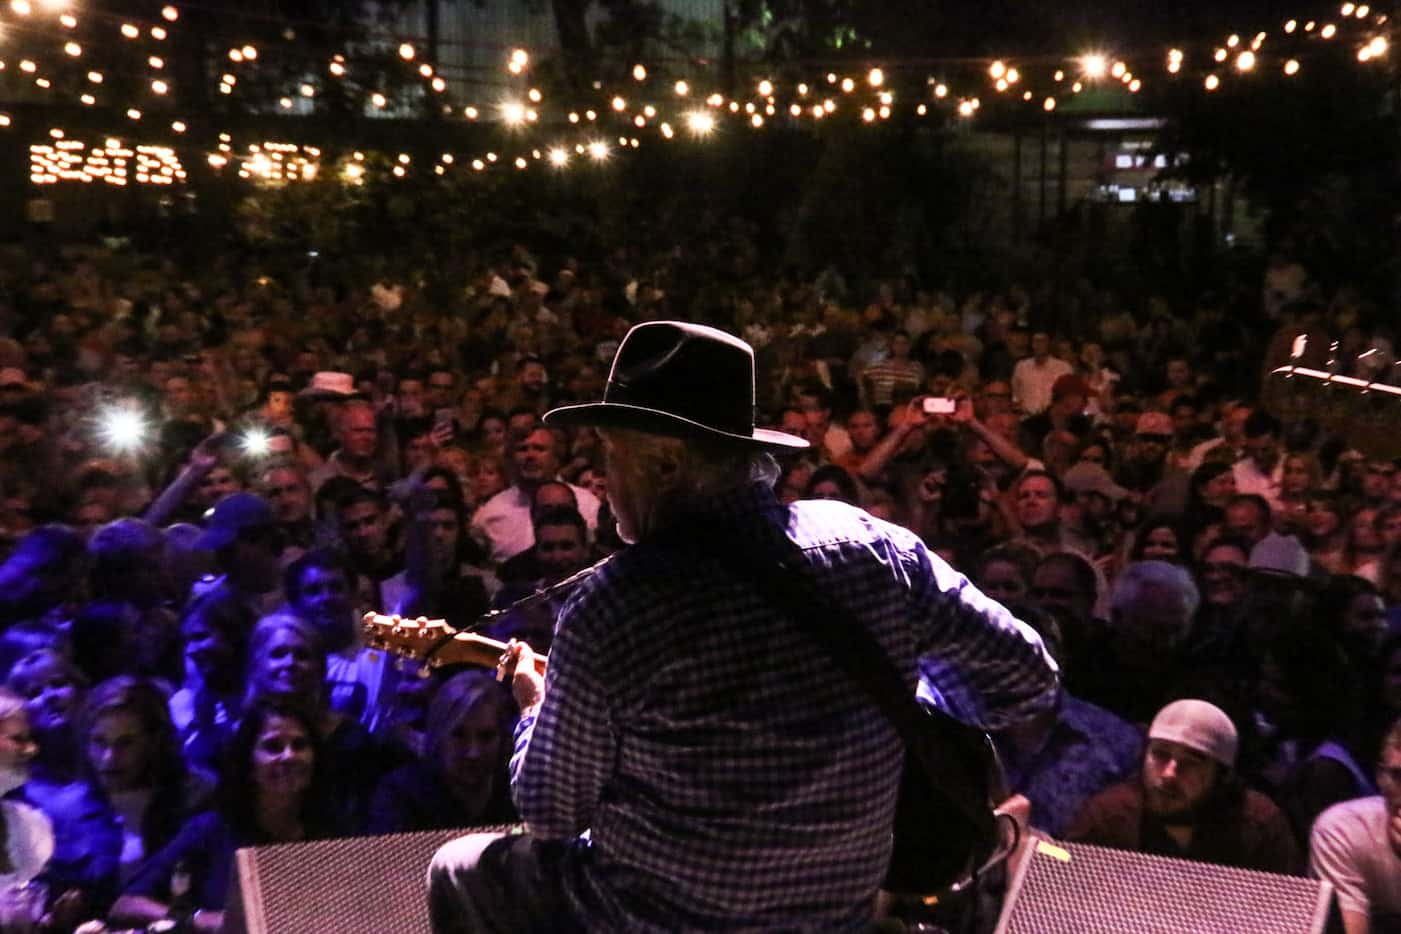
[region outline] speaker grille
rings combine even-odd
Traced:
[[[997,934],[1182,934],[1187,931],[1214,934],[1312,934],[1323,929],[1332,889],[1318,881],[1078,844],[1029,841],[998,926]]]
[[[423,934],[429,931],[426,897],[426,873],[433,854],[443,843],[472,832],[511,832],[519,827],[505,825],[272,845],[238,851],[234,916],[241,921],[234,929],[275,934]]]

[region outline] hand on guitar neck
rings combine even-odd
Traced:
[[[367,613],[362,622],[369,645],[425,664],[426,669],[451,664],[467,664],[490,669],[498,669],[508,649],[507,643],[470,633],[457,632],[443,620],[420,617],[407,619],[394,615]],[[530,660],[536,673],[543,678],[549,657],[530,652]]]

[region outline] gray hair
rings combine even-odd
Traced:
[[[703,507],[705,502],[718,495],[756,483],[774,485],[780,473],[779,464],[769,452],[751,446],[721,441],[672,438],[630,430],[609,428],[599,432],[610,448],[608,469],[618,488],[627,490],[634,501],[630,505],[641,527],[635,530],[641,536],[668,522],[669,517]]]
[[[1161,602],[1165,593],[1176,595],[1183,620],[1189,620],[1196,614],[1200,601],[1200,594],[1190,575],[1183,567],[1165,561],[1147,560],[1132,563],[1121,573],[1115,582],[1110,601],[1111,610],[1130,614],[1141,607],[1145,601]]]

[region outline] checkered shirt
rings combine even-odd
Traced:
[[[866,923],[887,863],[903,745],[894,729],[864,692],[839,671],[800,622],[787,618],[716,559],[697,549],[647,540],[625,551],[580,586],[561,613],[538,717],[524,719],[517,730],[511,777],[515,802],[530,831],[544,838],[577,839],[562,867],[565,890],[589,930],[859,930]],[[797,544],[822,590],[852,609],[871,630],[916,692],[916,656],[930,652],[958,674],[960,696],[974,700],[968,713],[984,727],[995,729],[1053,705],[1057,689],[1056,669],[1036,635],[926,549],[915,535],[839,502],[805,502],[784,508],[767,487],[753,486],[716,502],[714,520],[735,524],[778,561],[784,535]]]

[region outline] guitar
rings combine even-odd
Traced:
[[[451,664],[465,664],[494,669],[506,647],[506,643],[475,634],[457,631],[444,620],[419,617],[412,619],[370,612],[363,617],[362,624],[369,646],[423,663],[425,671]],[[548,662],[547,656],[536,654],[533,667],[543,676]]]

